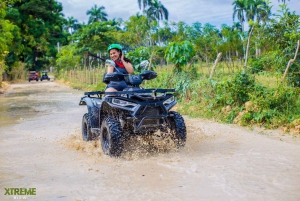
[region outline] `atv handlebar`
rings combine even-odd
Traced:
[[[171,92],[171,93],[175,92],[175,89],[140,89],[142,90],[130,91],[125,91],[107,92],[96,91],[90,92],[86,92],[83,94],[89,97],[93,95],[98,95],[96,96],[101,97],[103,95],[124,95],[122,94],[129,95],[140,94],[147,93],[151,93],[155,96],[157,96],[157,93],[166,93]]]
[[[138,75],[125,74],[119,73],[121,72],[116,72],[105,74],[104,73],[103,82],[107,84],[111,81],[125,81],[128,85],[139,86],[143,81],[144,80],[149,80],[153,79],[157,77],[157,73],[156,72],[147,70]]]

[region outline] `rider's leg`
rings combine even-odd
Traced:
[[[114,88],[110,87],[106,89],[105,92],[116,92],[119,91]],[[116,96],[114,95],[105,95],[108,96]]]
[[[108,88],[104,91],[107,92],[114,92],[118,91],[114,88],[110,87],[111,88]]]

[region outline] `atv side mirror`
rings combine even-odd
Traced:
[[[107,59],[105,62],[105,65],[106,67],[109,66],[115,67],[116,65],[114,61],[112,60]]]
[[[148,64],[149,66],[149,61],[148,60],[144,60],[140,63],[140,67],[143,68],[147,68]]]

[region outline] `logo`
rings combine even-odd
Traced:
[[[14,196],[14,199],[28,199],[24,196],[29,195],[36,195],[36,188],[27,188],[29,189],[25,188],[4,188],[5,192],[4,196],[5,195],[10,196]]]

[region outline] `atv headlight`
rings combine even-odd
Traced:
[[[113,98],[112,101],[113,104],[124,107],[134,108],[138,105],[137,104],[130,102],[118,99]]]
[[[174,103],[175,98],[174,100],[174,96],[171,97],[163,102],[164,105],[168,105],[172,103],[173,101]]]

